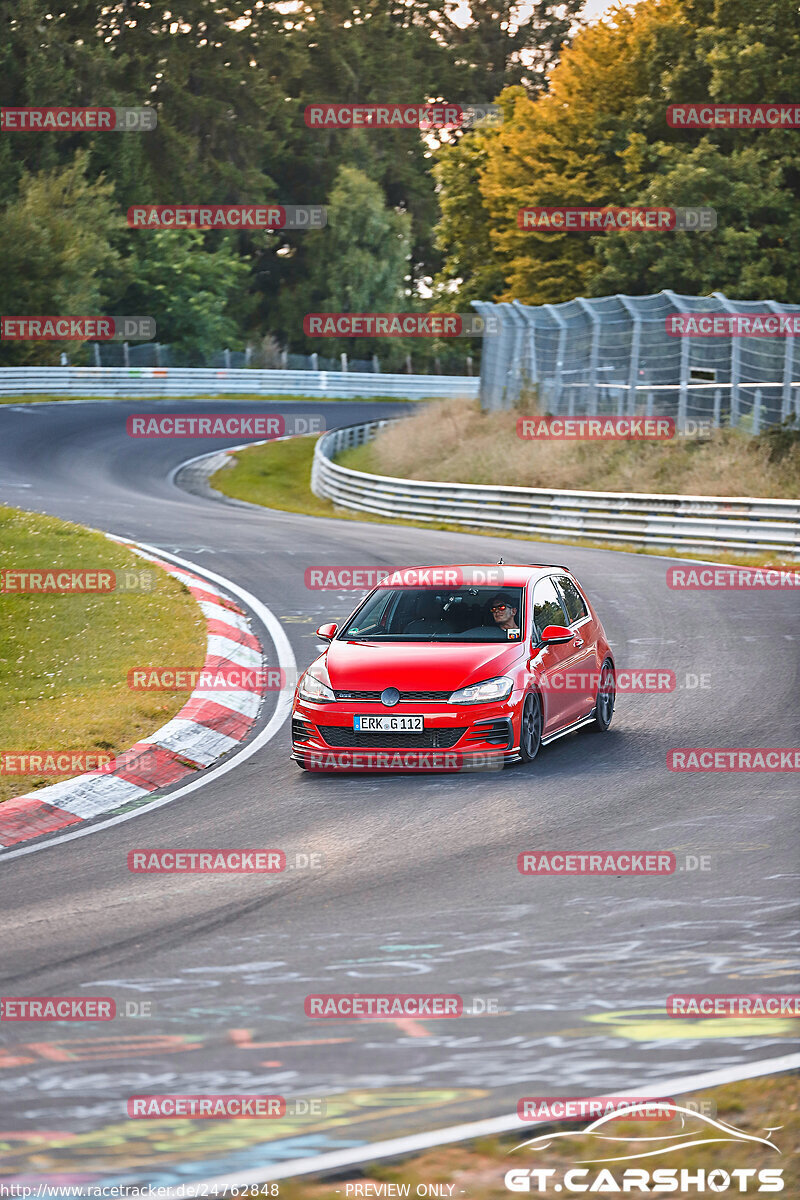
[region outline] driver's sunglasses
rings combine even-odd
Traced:
[[[492,605],[490,611],[494,612],[498,611],[502,611],[509,606],[505,604],[498,604],[496,605]]]

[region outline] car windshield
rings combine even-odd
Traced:
[[[524,624],[522,588],[470,587],[451,589],[417,588],[387,588],[379,589],[369,597],[337,636],[337,640],[382,641],[488,642],[520,640]]]

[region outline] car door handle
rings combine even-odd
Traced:
[[[581,648],[584,644],[584,641],[580,638],[576,637],[573,644],[577,647]]]

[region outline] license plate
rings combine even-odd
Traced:
[[[354,716],[354,730],[364,732],[405,732],[420,731],[424,729],[424,719],[422,715],[373,715],[361,714]]]

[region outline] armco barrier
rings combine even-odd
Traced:
[[[383,396],[411,399],[455,397],[478,397],[479,378],[454,376],[248,369],[82,367],[0,367],[0,396],[50,395],[57,396],[190,398],[196,396],[229,394],[298,395],[333,399]]]
[[[342,450],[371,440],[380,428],[399,418],[391,418],[340,428],[323,435],[316,444],[310,487],[317,496],[329,499],[342,507],[393,517],[511,531],[554,539],[585,540],[693,550],[775,553],[776,559],[800,558],[800,502],[768,499],[588,492],[421,481],[366,474],[336,464],[333,457]]]

